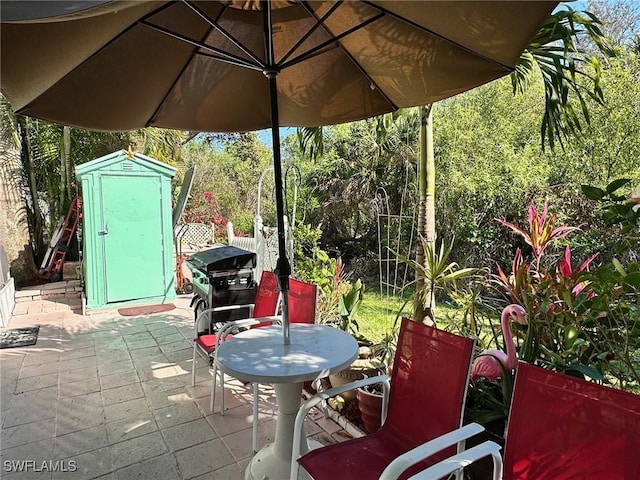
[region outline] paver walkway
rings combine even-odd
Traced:
[[[227,381],[225,391],[226,415],[209,414],[210,375],[204,360],[199,356],[196,387],[191,386],[191,358],[192,314],[187,296],[175,300],[176,309],[161,314],[124,318],[114,310],[81,316],[78,302],[35,299],[27,307],[21,306],[8,327],[41,325],[37,344],[31,347],[0,349],[0,410],[2,426],[0,438],[0,477],[7,480],[30,479],[168,479],[242,479],[244,470],[251,457],[251,391],[239,382]],[[259,446],[272,441],[275,430],[273,390],[261,387]],[[340,441],[348,437],[339,425],[315,412],[314,422],[308,422],[308,431],[321,443]]]

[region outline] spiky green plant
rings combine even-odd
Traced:
[[[437,291],[447,292],[457,290],[457,281],[472,276],[477,272],[478,268],[460,268],[456,262],[449,262],[449,258],[453,249],[454,240],[446,247],[444,241],[440,242],[439,250],[432,248],[426,240],[421,237],[421,243],[424,253],[424,265],[404,255],[391,251],[399,260],[405,263],[421,277],[425,279],[425,283],[416,288],[415,294],[426,308],[427,315],[435,325],[436,321],[435,296]]]

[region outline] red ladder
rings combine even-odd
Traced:
[[[57,281],[62,279],[62,272],[64,261],[72,239],[76,231],[79,221],[82,217],[82,201],[80,195],[75,195],[72,200],[67,214],[59,230],[55,232],[53,238],[60,237],[53,247],[53,251],[49,258],[45,267],[40,270],[38,277],[47,280]]]

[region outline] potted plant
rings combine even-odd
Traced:
[[[359,358],[355,360],[351,366],[328,377],[332,387],[340,386],[366,377],[378,375],[383,366],[379,361],[371,356],[371,351],[368,342],[360,340]],[[362,303],[365,288],[360,279],[358,279],[347,292],[341,295],[338,306],[339,318],[332,324],[346,332],[357,336],[358,330],[358,325],[355,318],[355,314]],[[352,400],[356,398],[356,391],[346,391],[341,396],[346,400]]]
[[[376,431],[380,428],[382,419],[383,389],[382,383],[358,388],[356,392],[356,396],[360,413],[364,428],[367,433],[372,433]],[[395,353],[397,341],[397,329],[396,327],[398,318],[397,316],[392,329],[379,343],[370,346],[372,358],[380,365],[379,371],[375,373],[376,375],[384,373],[390,376],[392,369],[392,364]]]
[[[367,433],[373,433],[379,429],[381,425],[382,413],[383,393],[381,384],[370,385],[356,389],[356,395],[359,412],[364,428]]]

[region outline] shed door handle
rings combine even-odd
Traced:
[[[108,230],[106,228],[105,230],[100,231],[99,230],[98,235],[106,235],[108,234]]]

